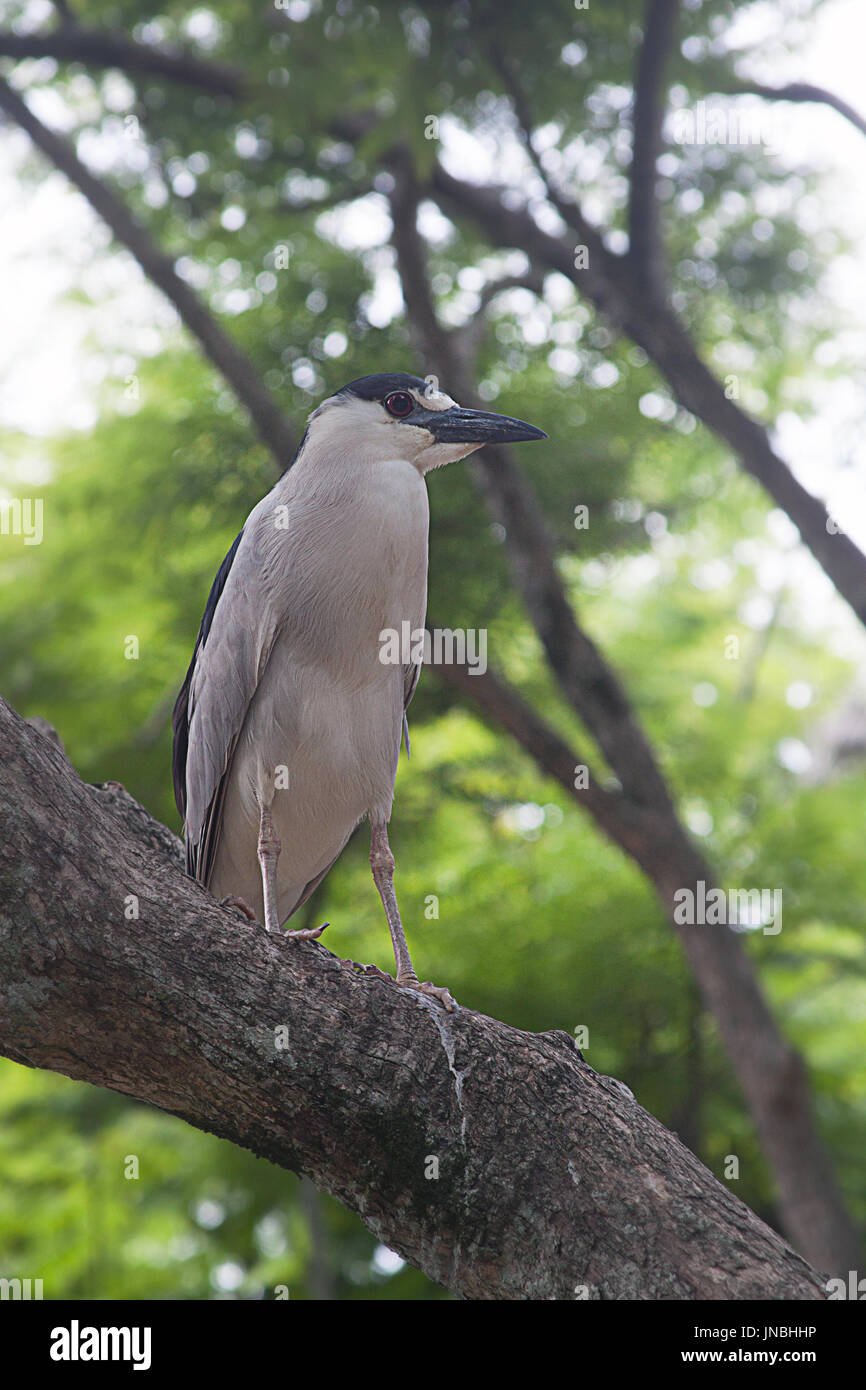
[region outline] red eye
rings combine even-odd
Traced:
[[[407,392],[396,392],[388,396],[384,402],[385,407],[389,413],[396,417],[405,417],[412,413],[415,403],[413,399]]]

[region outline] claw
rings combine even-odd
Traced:
[[[230,894],[219,900],[220,906],[234,909],[238,911],[250,921],[254,922],[258,921],[256,914],[243,898]],[[287,938],[297,940],[310,940],[319,938],[329,924],[325,922],[320,927],[289,930],[283,933]]]
[[[419,992],[434,998],[449,1012],[456,1012],[460,1008],[448,989],[444,987],[437,987],[431,982],[419,982],[415,977],[404,979],[398,978],[396,982],[398,986]]]
[[[374,964],[362,964],[350,959],[343,959],[342,962],[357,970],[364,975],[377,977],[394,984],[394,980],[392,976]]]
[[[326,922],[318,927],[288,930],[283,933],[286,938],[297,940],[313,940],[318,939],[330,923]]]
[[[404,988],[413,990],[435,998],[449,1013],[459,1010],[459,1006],[447,988],[435,986],[432,982],[419,982],[415,976],[396,979],[375,964],[362,964],[350,959],[343,959],[341,963],[346,964],[367,976],[375,977]]]

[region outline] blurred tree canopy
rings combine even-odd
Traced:
[[[819,777],[808,771],[816,727],[846,699],[857,673],[852,655],[804,602],[795,529],[711,433],[675,401],[645,352],[600,322],[561,274],[484,299],[485,285],[531,273],[521,253],[497,249],[424,197],[418,213],[437,310],[446,326],[474,325],[480,398],[549,430],[548,445],[520,456],[552,529],[561,579],[628,690],[688,824],[725,882],[784,889],[784,930],[776,937],[749,932],[749,948],[782,1028],[808,1059],[819,1123],[855,1221],[866,1223],[866,865],[862,850],[863,766]],[[378,370],[428,371],[404,315],[390,238],[388,149],[405,141],[422,180],[437,158],[456,176],[520,187],[531,175],[490,54],[491,35],[519,75],[548,171],[563,189],[575,183],[615,252],[626,236],[630,101],[643,4],[377,3],[103,3],[75,0],[75,24],[162,49],[175,45],[243,76],[241,94],[207,90],[163,75],[40,55],[14,62],[15,85],[120,195],[245,351],[300,436],[307,412],[347,380]],[[721,1177],[729,1154],[741,1161],[734,1191],[768,1221],[776,1220],[770,1178],[728,1062],[657,900],[639,871],[524,752],[425,672],[413,705],[413,759],[399,768],[392,834],[404,920],[423,975],[448,984],[461,1003],[530,1030],[587,1028],[586,1060],[622,1080]],[[178,829],[169,776],[170,714],[214,571],[251,507],[276,479],[275,463],[225,383],[180,326],[164,321],[143,345],[91,346],[100,376],[97,424],[38,441],[50,464],[42,545],[0,537],[1,693],[23,714],[49,718],[85,781],[119,780],[160,819]],[[123,1098],[0,1062],[0,1266],[44,1277],[47,1297],[261,1297],[285,1283],[294,1298],[433,1298],[447,1296],[376,1243],[353,1216],[269,1164]],[[821,296],[822,276],[845,243],[834,228],[807,240],[801,207],[821,194],[820,170],[788,166],[765,146],[675,145],[658,166],[674,306],[719,376],[735,373],[745,406],[763,419],[815,408],[815,346],[839,326]],[[556,687],[510,580],[503,538],[460,464],[431,477],[431,613],[444,624],[488,629],[490,660],[567,734],[584,734]],[[313,902],[338,953],[388,966],[388,940],[360,837],[353,841]],[[690,0],[669,68],[674,107],[731,87],[736,67],[726,37],[742,3]],[[123,321],[125,289],[142,275],[127,253],[95,243],[92,259],[122,266],[115,288],[81,289]],[[778,49],[802,50],[820,4],[778,4]],[[35,442],[5,431],[7,495],[23,494]],[[60,19],[30,3],[5,5],[4,31],[49,34]],[[374,112],[369,128],[350,142],[340,125]],[[42,181],[46,164],[34,154],[23,176]]]

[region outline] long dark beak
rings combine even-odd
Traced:
[[[471,443],[475,444],[496,442],[511,443],[548,438],[545,432],[523,421],[497,414],[456,407],[443,411],[424,411],[423,416],[417,411],[411,422],[430,430],[438,442],[449,443]]]

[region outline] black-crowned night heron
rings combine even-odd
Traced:
[[[314,410],[296,457],[270,493],[254,508],[219,569],[206,605],[191,663],[175,707],[173,768],[176,799],[184,824],[188,872],[219,897],[240,905],[274,932],[301,907],[329,871],[363,816],[371,820],[371,869],[388,920],[397,966],[396,983],[434,996],[449,1010],[455,1006],[448,990],[418,981],[409,955],[393,886],[394,863],[387,836],[405,712],[419,678],[420,664],[383,661],[382,633],[423,630],[426,606],[429,510],[424,474],[491,443],[546,438],[542,430],[508,417],[463,408],[418,377],[396,372],[365,377],[348,384]],[[325,927],[286,932],[290,939],[316,938]]]

